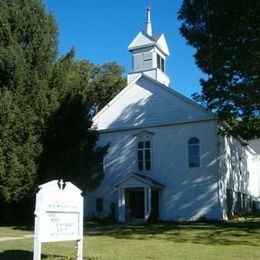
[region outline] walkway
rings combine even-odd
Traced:
[[[18,240],[22,239],[33,238],[33,234],[25,234],[27,235],[23,235],[14,237],[0,237],[0,242],[14,240]]]

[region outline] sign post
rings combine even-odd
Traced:
[[[54,180],[39,186],[40,189],[36,196],[35,219],[34,249],[33,260],[41,260],[41,243],[46,242],[51,242],[75,240],[76,241],[77,255],[77,260],[83,260],[83,202],[82,191],[72,184],[73,183]]]

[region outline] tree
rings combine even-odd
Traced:
[[[41,182],[45,182],[55,178],[71,181],[84,191],[94,189],[99,183],[103,176],[102,167],[103,157],[106,153],[107,147],[96,147],[96,143],[98,139],[97,131],[92,129],[92,115],[90,112],[95,105],[99,103],[99,96],[95,93],[96,83],[99,78],[99,67],[85,60],[79,61],[75,60],[75,54],[73,50],[57,61],[55,65],[52,82],[52,86],[58,91],[58,104],[57,108],[48,121],[47,131],[43,137],[43,152],[41,156],[40,171],[40,178]]]
[[[73,48],[63,57],[57,59],[57,29],[54,17],[46,12],[41,0],[0,0],[0,206],[21,201],[32,197],[38,185],[46,181],[60,178],[71,181],[84,190],[87,186],[90,189],[96,188],[102,176],[101,166],[107,147],[96,147],[99,133],[91,128],[92,124],[91,118],[94,107],[101,107],[118,93],[124,84],[125,80],[122,76],[123,68],[114,63],[97,66],[86,60],[76,61]]]
[[[195,100],[207,108],[217,113],[220,119],[226,121],[231,127],[228,131],[235,135],[239,135],[247,140],[253,138],[260,137],[260,40],[260,2],[256,0],[232,0],[228,1],[222,0],[184,0],[181,8],[179,12],[179,19],[183,21],[180,30],[182,35],[187,39],[188,44],[196,48],[195,59],[198,66],[202,71],[208,75],[208,79],[201,79],[202,93],[194,95]]]
[[[44,7],[40,1],[28,0],[20,0],[12,1],[2,0],[0,3],[0,141],[0,201],[9,202],[18,201],[29,196],[34,188],[37,178],[37,158],[41,152],[40,136],[46,119],[51,110],[51,92],[49,88],[49,82],[52,72],[52,65],[56,56],[56,39],[57,35],[55,22],[52,16],[45,13]]]
[[[43,138],[43,152],[41,156],[40,171],[40,182],[43,183],[55,179],[62,179],[66,181],[72,181],[73,183],[84,191],[93,189],[98,185],[103,176],[103,171],[102,167],[103,157],[106,153],[107,147],[96,147],[96,143],[98,139],[97,131],[91,129],[92,123],[90,116],[87,113],[87,105],[82,96],[78,94],[76,95],[67,95],[60,104],[58,108],[49,119],[47,130]]]
[[[98,134],[92,127],[93,108],[101,108],[111,100],[124,86],[125,80],[122,76],[123,70],[121,66],[115,63],[110,63],[99,66],[93,64],[86,60],[77,61],[75,58],[75,52],[73,49],[55,63],[53,77],[51,83],[52,87],[57,91],[58,105],[54,112],[48,121],[48,126],[42,140],[43,146],[43,151],[40,162],[40,177],[41,183],[56,178],[72,181],[84,191],[96,188],[103,176],[103,169],[102,165],[104,156],[108,147],[96,147],[96,143],[98,139]]]
[[[100,66],[97,66],[94,74],[93,77],[94,78],[89,97],[90,97],[91,101],[89,102],[91,103],[99,110],[100,110],[121,90],[126,86],[126,80],[122,75],[124,71],[123,67],[114,62],[112,63],[107,63]]]
[[[63,57],[62,57],[56,62],[52,82],[52,86],[60,92],[60,97],[62,98],[69,94],[78,94],[85,97],[85,101],[90,109],[96,108],[94,109],[100,110],[117,94],[126,86],[126,79],[123,75],[124,70],[122,66],[114,62],[104,64],[97,66],[87,60],[81,60],[79,61],[75,59],[75,50],[73,49]]]

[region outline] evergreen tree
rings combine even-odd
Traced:
[[[202,90],[202,94],[194,94],[195,99],[207,108],[218,114],[221,120],[225,120],[231,127],[228,131],[235,135],[239,135],[246,139],[260,137],[260,40],[260,1],[256,0],[184,0],[181,8],[179,12],[179,18],[183,21],[180,29],[181,33],[187,40],[190,45],[196,48],[196,52],[195,56],[196,62],[202,71],[208,75],[208,79],[201,79]]]
[[[86,60],[76,61],[73,49],[64,56],[57,60],[57,28],[54,18],[45,11],[42,1],[38,0],[0,0],[0,207],[32,197],[38,185],[46,181],[62,178],[66,181],[71,181],[83,190],[95,188],[102,178],[102,163],[107,147],[96,147],[98,133],[91,128],[92,124],[93,108],[101,108],[120,91],[126,82],[122,76],[123,68],[114,63],[97,66]]]
[[[18,201],[30,195],[35,186],[37,178],[37,158],[41,152],[42,147],[39,139],[46,119],[51,109],[52,104],[51,99],[51,92],[49,89],[49,82],[52,72],[52,65],[56,56],[56,40],[57,36],[56,29],[56,25],[53,17],[45,12],[44,7],[40,1],[30,0],[20,0],[12,1],[2,0],[0,3],[0,200],[5,202]]]

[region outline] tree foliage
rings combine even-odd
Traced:
[[[209,109],[217,113],[221,120],[225,120],[231,127],[232,134],[241,136],[246,139],[260,137],[260,39],[260,1],[256,0],[232,0],[228,1],[220,0],[184,0],[181,8],[179,12],[179,19],[183,20],[180,30],[182,35],[187,39],[188,44],[196,48],[195,58],[197,64],[202,71],[208,75],[208,79],[201,79],[202,93],[194,95],[195,99]]]
[[[48,81],[51,76],[51,67],[56,55],[56,25],[52,16],[45,13],[43,6],[39,1],[27,0],[19,0],[15,1],[0,1],[0,141],[0,163],[1,167],[0,176],[0,198],[6,202],[17,201],[29,195],[33,190],[37,177],[37,158],[41,152],[41,145],[39,142],[41,131],[44,127],[44,122],[48,115],[51,109],[50,94]]]
[[[126,86],[126,82],[125,78],[122,77],[123,72],[124,72],[122,67],[117,64],[113,62],[114,63],[107,63],[100,66],[97,66],[95,73],[90,95],[88,96],[93,100],[89,102],[93,104],[98,110],[100,110],[119,92],[122,88]]]
[[[92,123],[91,119],[93,115],[91,112],[94,107],[102,108],[125,84],[125,80],[122,76],[122,67],[114,63],[105,64],[101,66],[97,66],[85,60],[79,61],[75,60],[73,50],[55,64],[54,75],[52,84],[59,93],[59,105],[48,121],[48,127],[43,139],[44,149],[41,159],[41,182],[46,181],[51,179],[56,176],[65,180],[69,180],[73,179],[74,183],[83,190],[87,189],[90,190],[95,188],[99,183],[103,175],[102,168],[103,157],[106,152],[107,146],[103,147],[96,147],[96,143],[98,139],[98,135],[96,131],[91,129]]]
[[[125,80],[122,76],[122,67],[114,63],[97,66],[85,60],[76,61],[74,50],[69,51],[64,57],[57,59],[57,27],[53,16],[46,12],[41,0],[0,0],[0,204],[20,201],[31,196],[39,184],[45,181],[61,178],[71,181],[83,189],[96,187],[102,176],[101,169],[103,157],[107,147],[96,147],[98,133],[91,129],[92,123],[91,118],[94,107],[102,108],[125,84]]]

